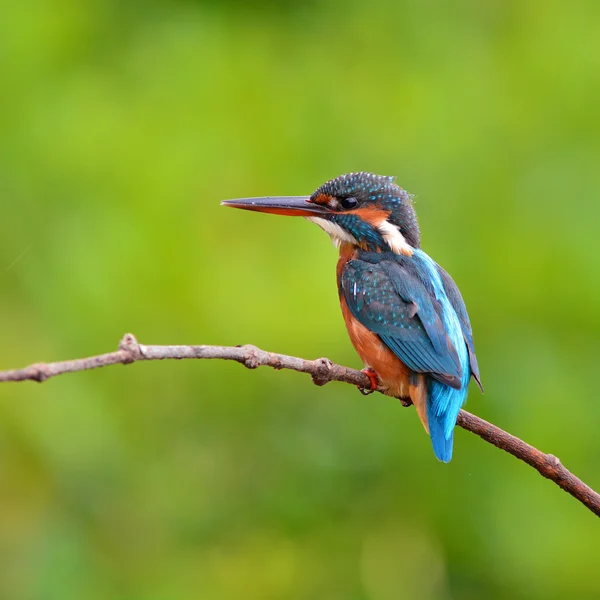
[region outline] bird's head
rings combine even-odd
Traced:
[[[420,247],[420,233],[416,216],[409,194],[395,183],[393,177],[382,176],[361,172],[342,175],[323,184],[310,196],[250,198],[224,201],[223,205],[254,211],[294,216],[303,216],[317,224],[328,233],[336,244],[349,244],[371,251],[390,251],[400,254],[412,255],[413,249]]]

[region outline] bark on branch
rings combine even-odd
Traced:
[[[260,366],[269,366],[276,369],[287,369],[310,374],[314,383],[320,386],[334,380],[366,388],[371,384],[369,378],[362,372],[335,364],[325,358],[310,360],[264,351],[250,345],[238,347],[216,346],[167,346],[139,344],[133,334],[126,334],[121,341],[117,351],[86,358],[50,363],[37,363],[25,368],[0,372],[0,382],[33,380],[41,383],[52,377],[66,373],[89,370],[115,364],[126,364],[146,360],[187,359],[211,359],[234,360],[252,370]],[[487,442],[509,453],[531,466],[544,477],[550,480],[583,504],[596,515],[600,517],[600,495],[564,467],[558,458],[551,454],[546,454],[496,426],[462,409],[456,422],[460,427],[477,435]]]

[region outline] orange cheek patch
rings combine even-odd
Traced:
[[[355,215],[375,228],[379,227],[387,219],[391,212],[375,206],[365,206],[367,207],[362,207],[355,210],[347,211],[343,214],[351,214]]]

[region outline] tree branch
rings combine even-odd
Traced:
[[[233,360],[251,369],[261,366],[269,366],[278,370],[287,369],[310,374],[314,383],[320,386],[334,380],[366,388],[370,387],[370,379],[362,372],[335,364],[325,358],[309,360],[264,351],[250,345],[238,347],[216,346],[164,346],[139,344],[133,334],[126,334],[121,341],[117,351],[81,359],[49,363],[37,363],[25,368],[0,372],[0,382],[32,380],[42,382],[52,377],[66,373],[89,370],[115,364],[126,364],[146,360],[185,359],[214,359]],[[596,515],[600,517],[600,495],[565,468],[557,457],[544,453],[496,426],[462,409],[458,417],[457,425],[477,435],[487,442],[511,454],[532,467],[583,504]]]

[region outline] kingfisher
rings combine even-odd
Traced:
[[[472,329],[464,301],[457,286],[449,274],[421,249],[420,230],[411,196],[395,182],[395,177],[359,172],[342,175],[324,183],[311,196],[297,196],[246,198],[224,201],[223,205],[257,212],[305,217],[328,233],[339,252],[336,274],[341,310],[351,342],[363,362],[371,384],[367,392],[378,391],[401,400],[404,405],[413,404],[426,431],[430,435],[434,453],[441,462],[448,462],[452,459],[454,430],[459,412],[467,397],[469,383],[472,376],[483,391],[474,347]]]

